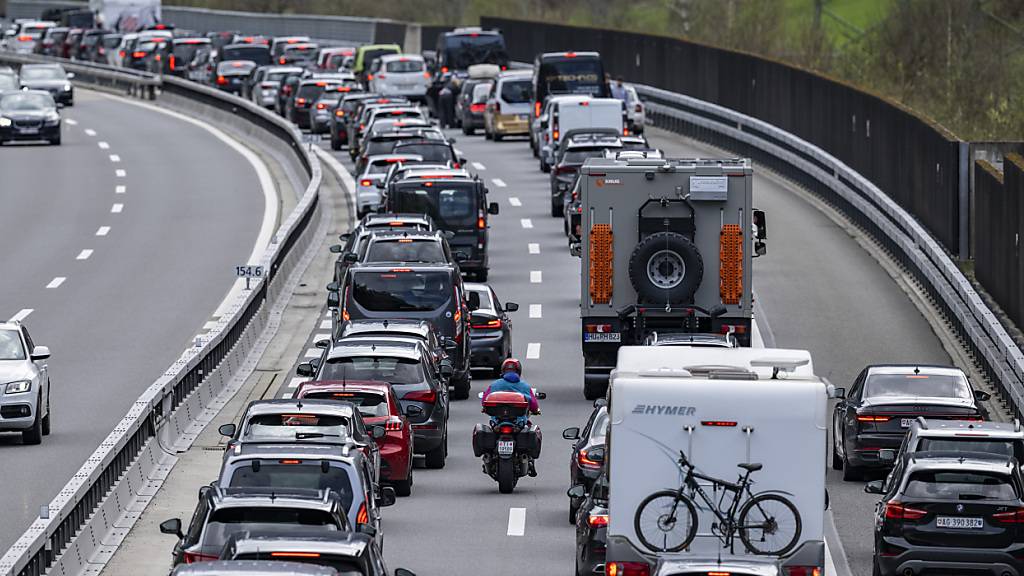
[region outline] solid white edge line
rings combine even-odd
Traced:
[[[56,277],[45,287],[48,289],[53,289],[57,288],[64,283],[67,277]]]
[[[221,130],[199,120],[174,111],[169,110],[140,101],[104,94],[105,97],[115,99],[148,110],[155,111],[202,128],[242,156],[253,168],[257,175],[264,198],[264,211],[261,226],[251,253],[245,263],[249,265],[256,265],[270,242],[277,227],[278,215],[278,191],[269,169],[257,154]],[[223,316],[227,306],[235,300],[237,294],[244,290],[244,279],[237,279],[221,302],[213,316]]]
[[[76,258],[76,260],[87,260],[93,253],[93,249],[83,249]]]
[[[20,311],[10,318],[9,322],[18,322],[23,320],[31,314],[35,310],[30,308],[25,308]]]
[[[520,537],[525,535],[526,508],[516,508],[514,507],[509,509],[509,514],[507,528],[507,536],[518,536]]]

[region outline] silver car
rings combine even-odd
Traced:
[[[368,81],[370,91],[389,96],[403,96],[411,100],[422,102],[426,100],[426,93],[431,81],[430,74],[427,70],[425,62],[422,56],[410,54],[399,54],[395,55],[385,55],[374,61],[371,67]]]
[[[21,431],[24,444],[40,444],[43,436],[49,434],[51,425],[50,404],[50,385],[46,362],[50,355],[48,347],[34,345],[27,329],[18,322],[0,323],[0,431]]]
[[[375,212],[382,206],[382,189],[378,186],[384,179],[392,165],[402,163],[418,163],[423,161],[423,157],[418,155],[392,154],[370,156],[367,160],[365,170],[356,181],[357,187],[357,209],[359,218],[371,212]]]

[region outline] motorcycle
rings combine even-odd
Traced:
[[[488,424],[478,424],[474,427],[472,441],[475,456],[483,458],[483,472],[498,482],[499,491],[504,494],[511,493],[520,478],[533,471],[533,462],[540,456],[542,437],[540,428],[527,420],[522,424],[522,419],[529,415],[529,403],[523,395],[517,392],[493,392],[484,399],[482,411],[492,418]],[[545,399],[547,394],[534,392],[537,399]],[[484,398],[482,392],[477,397]]]

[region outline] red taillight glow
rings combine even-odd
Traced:
[[[869,415],[858,415],[856,419],[860,422],[870,422],[881,423],[888,422],[891,418],[891,416]]]
[[[305,105],[307,101],[307,99],[302,97],[298,97],[297,99],[296,97],[296,104],[299,105]]]
[[[374,183],[370,180],[368,179],[364,179],[360,181],[360,186],[367,187],[374,185],[372,184]]]
[[[992,520],[997,523],[1002,524],[1024,524],[1024,508],[1018,508],[1018,509],[1006,512],[997,513],[992,515]]]
[[[736,334],[746,334],[748,328],[744,325],[731,325],[725,324],[720,327],[720,334],[727,334],[731,331]]]
[[[534,112],[535,116],[535,117],[539,117],[541,114],[541,103],[539,102],[535,102]]]
[[[515,432],[515,427],[511,425],[502,425],[498,427],[497,432],[501,434],[511,434]]]
[[[436,402],[437,396],[435,391],[431,390],[427,390],[423,391],[413,391],[406,394],[403,398],[403,400],[410,401],[422,402],[431,404]]]
[[[822,576],[822,568],[815,566],[788,566],[784,568],[785,576]]]
[[[284,57],[280,57],[279,60],[279,64],[284,65],[286,64],[286,60]]]
[[[592,527],[602,527],[608,525],[608,514],[590,514],[588,517],[588,524]]]
[[[484,217],[479,217],[477,223],[477,228],[482,230],[486,228],[486,221]]]
[[[736,427],[738,422],[734,421],[726,421],[710,420],[700,422],[702,426],[717,427]]]
[[[317,103],[316,108],[319,110],[323,110],[327,108],[327,106],[325,103],[319,102],[321,103]]]
[[[169,57],[169,69],[174,70],[176,66],[176,58],[172,53]]]
[[[470,106],[471,112],[476,113],[484,113],[486,106],[484,103],[475,103]]]
[[[365,524],[369,522],[368,514],[365,502],[360,505],[356,520],[357,524]]]
[[[581,449],[577,457],[577,461],[580,466],[586,468],[597,469],[601,468],[603,461],[603,457],[601,460],[595,459],[590,457],[590,449]]]
[[[146,56],[146,52],[142,51],[136,51],[132,53],[132,57],[135,58],[142,58]]]
[[[345,113],[344,111],[339,109],[335,111],[335,115],[338,117],[342,117],[346,114]]]
[[[890,502],[885,505],[885,510],[884,514],[886,519],[895,520],[918,520],[926,516],[927,511],[908,507],[899,502]]]
[[[449,68],[445,66],[444,65],[441,69],[442,74],[443,73],[447,73],[449,72]]]
[[[609,562],[606,566],[606,576],[650,576],[650,566],[642,562]]]
[[[385,423],[385,430],[393,432],[396,431],[401,431],[403,427],[401,419],[396,417],[392,417]]]
[[[224,85],[228,83],[227,79],[222,75],[218,75],[217,79],[216,81],[218,85]]]
[[[495,319],[486,322],[482,324],[475,324],[471,325],[471,328],[476,329],[498,329],[502,328],[503,324],[502,319]]]
[[[609,333],[613,332],[612,324],[587,324],[584,328],[585,332],[590,333]]]
[[[194,553],[186,551],[183,555],[183,559],[184,563],[188,564],[197,563],[195,562],[213,561],[218,559],[218,555],[210,555],[206,554]]]

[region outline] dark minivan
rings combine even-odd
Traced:
[[[539,118],[548,95],[587,95],[598,98],[611,98],[611,92],[606,79],[602,58],[598,52],[557,52],[538,55],[534,65],[533,85],[534,89],[534,116]]]
[[[488,216],[499,212],[497,203],[487,203],[487,190],[482,181],[464,170],[435,170],[411,171],[406,177],[389,185],[385,200],[385,211],[427,214],[432,218],[438,229],[453,233],[449,240],[452,252],[458,257],[460,269],[469,277],[480,282],[486,281],[488,274]]]

